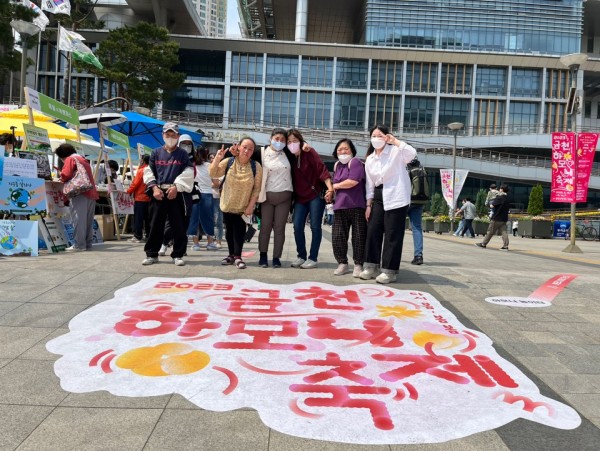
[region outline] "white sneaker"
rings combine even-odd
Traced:
[[[82,252],[87,250],[85,249],[77,248],[73,246],[72,246],[65,248],[65,251],[70,252]]]
[[[206,250],[218,250],[219,248],[216,243],[212,242],[214,243],[208,243],[206,247]]]
[[[164,245],[162,245],[158,253],[159,256],[165,256],[168,248],[168,246]]]
[[[291,265],[291,267],[298,268],[302,266],[306,261],[306,260],[301,258],[297,258]]]
[[[377,276],[375,280],[379,283],[381,284],[385,284],[393,282],[395,282],[397,278],[396,274],[382,273]]]
[[[198,244],[194,244],[191,248],[192,251],[201,251],[202,249],[202,247]]]
[[[136,243],[140,243],[142,242],[141,240],[136,238],[137,237],[133,237],[129,239],[128,242]]]
[[[183,266],[185,265],[185,261],[181,258],[173,258],[173,261],[176,266]]]
[[[318,265],[318,263],[317,262],[310,259],[307,259],[300,267],[300,268],[305,269],[312,269],[317,267]]]
[[[158,262],[159,261],[158,258],[148,257],[147,257],[142,261],[142,265],[146,265],[145,266],[154,264]]]
[[[377,275],[377,269],[373,267],[370,267],[365,269],[359,274],[359,278],[363,280],[369,280],[375,278]]]
[[[333,274],[336,276],[339,276],[347,274],[349,272],[350,272],[348,264],[346,264],[340,263],[337,268],[334,272]]]
[[[359,278],[361,273],[363,270],[363,269],[362,265],[356,265],[355,263],[353,272],[352,274],[354,278]]]

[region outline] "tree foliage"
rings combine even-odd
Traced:
[[[543,191],[542,186],[539,184],[533,187],[530,193],[528,206],[527,210],[528,214],[535,216],[535,215],[539,215],[543,213]]]
[[[0,85],[9,71],[15,71],[19,70],[21,59],[21,53],[14,50],[15,43],[12,30],[10,23],[12,19],[31,21],[35,15],[33,11],[21,5],[11,3],[10,0],[0,0]]]
[[[476,196],[476,202],[475,204],[477,217],[487,217],[489,212],[489,207],[485,203],[487,196],[488,191],[484,189],[480,189]]]
[[[171,71],[173,67],[179,62],[178,52],[179,44],[169,39],[168,29],[144,22],[140,22],[134,26],[121,28],[110,31],[107,39],[101,43],[96,54],[104,66],[104,69],[88,69],[92,72],[117,84],[117,96],[125,98],[147,108],[152,108],[163,99],[163,92],[180,87],[185,79],[185,74]]]
[[[443,197],[440,193],[434,193],[431,197],[431,203],[430,212],[432,216],[437,216],[443,214],[444,206],[446,203]]]

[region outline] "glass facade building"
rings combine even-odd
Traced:
[[[366,0],[365,41],[366,45],[462,50],[563,55],[580,51],[582,19],[583,0],[428,0],[420,1]]]

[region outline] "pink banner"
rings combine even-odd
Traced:
[[[576,161],[575,142],[576,136],[574,132],[564,133],[556,132],[552,134],[552,163],[551,202],[566,202],[571,203],[575,201],[576,178]]]
[[[588,186],[594,159],[595,152],[599,135],[598,133],[581,133],[578,135],[577,156],[576,193],[576,202],[586,202],[587,200]]]

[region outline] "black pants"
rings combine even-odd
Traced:
[[[230,213],[223,212],[223,219],[226,229],[226,233],[225,235],[228,247],[229,255],[240,258],[242,253],[244,238],[247,228],[246,222],[245,222],[240,214]]]
[[[365,263],[380,265],[382,269],[395,272],[399,270],[405,231],[405,224],[408,206],[385,211],[382,199],[382,190],[376,187],[374,200],[371,210],[371,214],[368,222],[365,255]]]
[[[146,202],[134,201],[134,237],[141,240],[145,234],[147,237],[149,234],[150,226],[150,222],[149,218],[148,209],[150,202]]]
[[[472,224],[473,223],[473,219],[465,219],[465,224],[463,228],[463,230],[461,234],[461,237],[465,235],[467,231],[468,230],[471,234],[471,236],[475,237],[475,235]]]
[[[189,225],[191,216],[191,212],[193,204],[192,198],[190,193],[182,193],[185,208],[184,217],[184,228],[186,235],[187,240],[187,232]],[[169,246],[174,240],[174,236],[173,231],[168,220],[166,222],[162,244],[165,246]],[[187,247],[187,241],[186,244]]]
[[[166,192],[163,200],[159,201],[153,197],[151,201],[149,209],[150,223],[150,233],[144,249],[147,256],[157,258],[165,233],[165,227],[166,221],[168,218],[174,242],[173,250],[171,254],[171,258],[182,258],[186,251],[187,243],[186,229],[184,224],[185,216],[185,208],[182,194],[178,193],[176,198],[172,200],[167,199]]]

